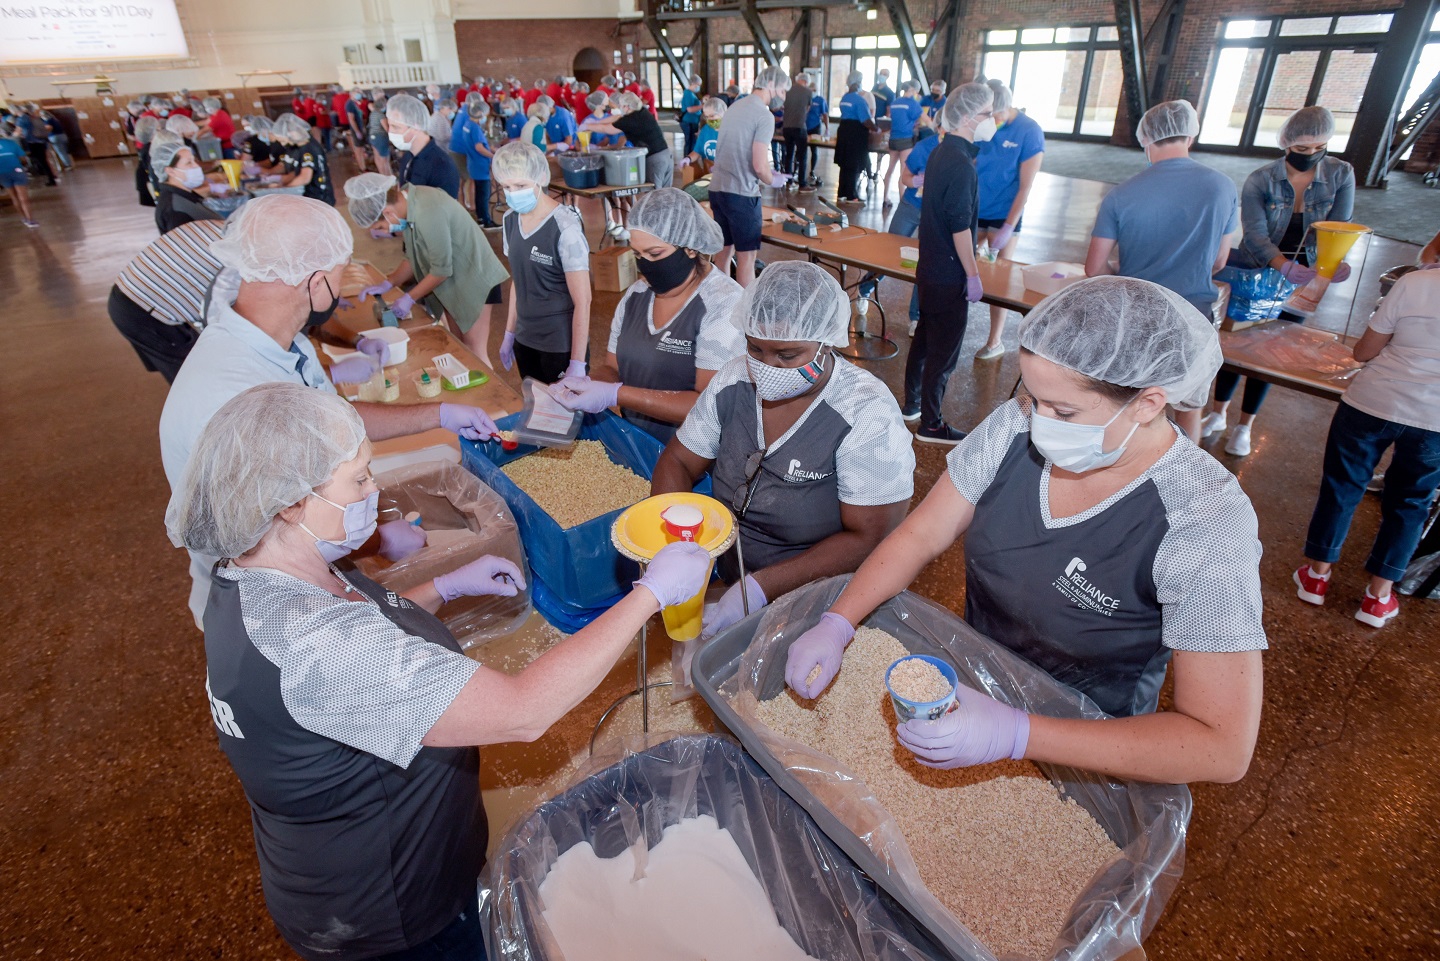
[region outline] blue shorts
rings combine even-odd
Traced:
[[[369,142],[377,156],[384,158],[389,158],[391,150],[391,144],[387,136],[369,137]]]
[[[12,170],[6,170],[0,169],[0,187],[7,189],[22,186],[26,186],[28,182],[28,176],[26,172],[23,168],[17,168]]]
[[[761,198],[710,190],[709,197],[713,218],[721,228],[724,246],[733,246],[737,252],[759,251],[761,243],[761,231],[763,224]]]

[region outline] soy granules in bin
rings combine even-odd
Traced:
[[[612,462],[600,441],[580,440],[569,449],[547,448],[505,464],[502,471],[563,528],[570,528],[615,510],[627,507],[650,496],[650,483],[629,469]]]
[[[901,662],[889,674],[889,683],[894,692],[906,700],[921,704],[928,704],[948,699],[953,689],[948,679],[931,663],[912,657]]]
[[[759,721],[781,736],[797,740],[836,759],[863,781],[898,824],[928,890],[996,955],[1014,952],[1042,958],[1063,924],[1075,899],[1099,868],[1118,854],[1118,848],[1083,808],[1063,798],[1029,761],[1002,761],[987,765],[939,772],[922,766],[894,738],[897,721],[883,683],[887,667],[909,652],[887,632],[861,627],[845,653],[841,673],[810,710],[789,691],[759,705]]]

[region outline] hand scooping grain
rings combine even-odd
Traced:
[[[933,664],[918,658],[904,658],[889,673],[889,683],[892,690],[905,700],[921,704],[928,704],[948,698],[954,689],[949,681]]]
[[[519,458],[504,466],[501,470],[562,527],[568,529],[617,509],[627,507],[650,496],[650,483],[630,470],[613,462],[600,441],[580,440],[570,449],[547,449]]]

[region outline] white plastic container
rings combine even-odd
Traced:
[[[455,389],[463,388],[469,385],[471,374],[470,369],[452,354],[446,353],[432,357],[432,363],[449,386]]]
[[[1055,294],[1070,284],[1085,277],[1084,265],[1067,262],[1046,262],[1022,268],[1023,281],[1026,289],[1046,295]]]
[[[911,246],[902,246],[900,249],[900,262],[902,267],[909,269],[915,269],[918,265],[919,253],[919,248]]]
[[[403,364],[408,357],[408,343],[410,338],[408,332],[398,327],[382,327],[377,329],[362,331],[359,336],[378,339],[388,344],[390,350],[387,367]]]

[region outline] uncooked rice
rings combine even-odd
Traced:
[[[886,668],[908,653],[894,637],[878,629],[860,628],[844,656],[842,670],[828,690],[813,702],[804,702],[789,691],[759,705],[759,720],[773,731],[829,755],[860,778],[895,820],[930,892],[996,955],[1018,952],[1030,957],[1047,957],[1049,946],[1062,928],[1074,900],[1098,870],[1119,853],[1116,846],[1084,808],[1062,797],[1032,762],[1006,760],[987,765],[947,770],[925,768],[895,739],[896,716],[883,684]]]
[[[650,496],[650,483],[627,468],[613,462],[600,441],[580,440],[570,449],[548,448],[512,461],[502,468],[503,472],[563,528],[568,529],[615,510],[629,506]]]
[[[954,690],[948,679],[932,663],[916,658],[907,658],[896,665],[889,673],[889,685],[896,695],[907,701],[922,704],[928,704],[947,699]]]

